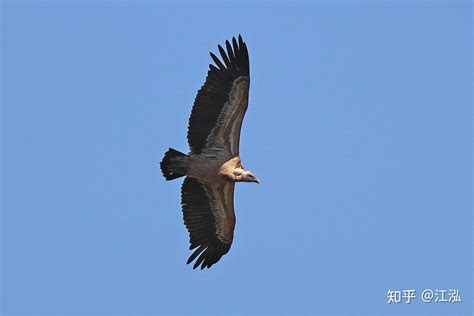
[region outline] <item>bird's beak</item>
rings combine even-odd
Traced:
[[[259,179],[255,179],[255,181],[254,182],[258,184],[260,184],[260,180]]]

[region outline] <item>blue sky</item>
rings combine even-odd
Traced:
[[[3,314],[156,315],[299,315],[471,315],[472,309],[471,98],[472,3],[448,1],[273,3],[184,3],[89,1],[2,2],[2,307]],[[262,179],[262,185],[239,184],[236,191],[237,228],[232,251],[208,271],[194,271],[184,263],[188,256],[188,236],[183,224],[180,203],[180,181],[165,182],[157,165],[168,146],[187,152],[187,122],[195,94],[203,82],[210,59],[208,52],[240,32],[249,47],[251,67],[250,104],[242,130],[241,155],[245,166]],[[424,303],[420,296],[424,289],[459,289],[463,303]],[[387,291],[415,289],[417,298],[410,304],[387,304]]]

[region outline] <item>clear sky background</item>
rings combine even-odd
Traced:
[[[471,315],[472,307],[471,108],[472,3],[444,1],[276,3],[183,3],[91,1],[61,2],[2,1],[2,292],[1,309],[4,314],[161,315],[279,315]],[[187,152],[187,122],[195,94],[202,84],[211,61],[208,52],[240,32],[249,47],[251,63],[250,104],[243,127],[241,149],[244,165],[262,180],[261,184],[238,184],[236,194],[237,225],[233,249],[208,271],[194,271],[185,263],[188,256],[188,235],[182,221],[180,205],[180,180],[165,183],[158,165],[168,146]],[[423,303],[420,296],[424,289],[459,289],[463,303]],[[417,298],[412,304],[387,304],[387,290],[415,289]]]

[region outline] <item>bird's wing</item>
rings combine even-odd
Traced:
[[[234,189],[235,183],[231,182],[217,185],[204,184],[193,178],[186,177],[182,186],[182,198],[183,218],[190,236],[190,250],[195,249],[188,260],[188,264],[197,258],[194,264],[194,269],[201,265],[201,269],[210,267],[221,259],[220,258],[228,252],[231,246],[236,222],[233,203]]]
[[[238,154],[241,124],[248,105],[249,85],[250,81],[249,60],[247,48],[240,35],[237,40],[232,37],[232,44],[226,40],[226,52],[219,44],[218,48],[222,58],[223,63],[211,52],[211,56],[216,65],[210,65],[206,81],[197,94],[189,121],[188,134],[188,140],[192,153],[199,154],[207,147],[224,146],[233,154]]]

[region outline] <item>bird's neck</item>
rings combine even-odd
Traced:
[[[226,177],[228,180],[232,181],[236,181],[236,174],[241,174],[245,171],[241,163],[240,156],[236,156],[226,162],[221,166],[219,171],[219,175]]]

